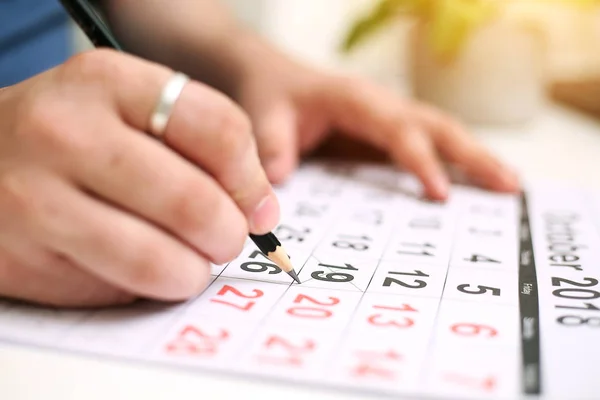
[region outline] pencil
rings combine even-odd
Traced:
[[[97,10],[87,0],[59,0],[63,7],[83,31],[95,47],[105,47],[114,49],[120,51],[124,51],[111,33],[109,27],[105,24]],[[250,237],[263,254],[294,279],[297,283],[301,283],[296,273],[286,252],[277,238],[273,233],[270,232],[264,235],[259,235],[249,234]]]
[[[259,235],[249,234],[250,237],[263,254],[264,254],[272,261],[276,264],[285,272],[289,275],[299,284],[301,283],[291,263],[291,261],[277,237],[272,232],[264,235]]]

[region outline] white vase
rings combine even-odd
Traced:
[[[535,33],[506,22],[498,21],[481,28],[470,36],[456,57],[449,62],[441,62],[433,55],[421,24],[416,24],[410,35],[409,44],[410,69],[412,92],[417,99],[431,103],[451,113],[467,123],[484,124],[516,124],[528,122],[536,116],[544,100],[543,43]]]

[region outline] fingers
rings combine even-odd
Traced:
[[[518,177],[494,156],[481,144],[468,134],[464,128],[455,121],[428,107],[420,105],[414,105],[414,111],[425,128],[429,131],[436,148],[445,159],[464,172],[469,178],[482,187],[492,190],[506,192],[513,192],[519,189]]]
[[[213,176],[235,202],[248,220],[251,232],[259,234],[265,233],[274,228],[279,218],[279,205],[259,160],[249,121],[241,109],[225,96],[209,87],[193,81],[187,83],[174,105],[162,139],[165,144]],[[118,114],[127,125],[140,132],[149,132],[150,120],[165,84],[174,73],[168,68],[131,56],[106,50],[98,50],[75,58],[68,63],[79,71],[83,70],[96,81],[105,83],[104,96],[108,98],[113,109],[109,110]]]
[[[13,251],[9,252],[0,247],[0,296],[6,297],[53,307],[100,307],[127,304],[134,301],[135,297],[83,271],[69,260],[56,254],[31,246],[28,252],[17,255]]]
[[[208,172],[217,180],[236,203],[248,221],[250,232],[258,234],[267,233],[275,227],[279,219],[279,204],[260,161],[250,122],[247,116],[232,102],[224,96],[207,87],[195,82],[190,82],[183,91],[174,109],[165,133],[165,143]]]
[[[39,171],[23,170],[5,176],[2,185],[3,206],[6,213],[14,216],[12,224],[18,223],[32,241],[70,260],[92,276],[134,295],[165,300],[182,300],[199,293],[206,285],[210,273],[209,263],[197,253],[177,240],[132,215],[125,213],[83,194],[67,183],[53,176]]]
[[[239,254],[248,235],[248,226],[243,214],[221,186],[210,176],[162,144],[107,116],[104,121],[103,127],[109,134],[97,135],[96,152],[74,154],[75,164],[82,166],[71,173],[77,185],[112,204],[172,234],[184,243],[188,243],[213,262],[219,264],[229,261]]]
[[[447,177],[441,166],[441,158],[455,164],[466,172],[469,177],[486,188],[501,191],[518,191],[518,181],[515,174],[511,172],[470,136],[455,122],[441,113],[421,105],[401,100],[382,89],[359,80],[343,78],[328,88],[328,93],[324,94],[337,124],[348,133],[369,143],[391,155],[398,165],[405,167],[418,176],[423,183],[425,191],[433,198],[443,199],[447,196],[448,186]]]
[[[444,200],[448,194],[448,180],[444,171],[433,143],[422,127],[415,121],[407,107],[385,92],[373,86],[369,86],[359,81],[349,80],[338,81],[338,86],[333,88],[328,96],[335,120],[340,127],[353,136],[365,140],[377,148],[388,153],[396,164],[415,174],[422,181],[426,196],[436,200]]]
[[[259,151],[259,156],[268,178],[273,184],[280,184],[294,171],[299,162],[298,158],[296,138],[296,119],[292,108],[282,104],[277,108],[271,108],[266,112],[257,112],[254,116],[254,120],[255,134]]]
[[[78,94],[82,87],[98,89],[102,96],[101,100],[109,100],[110,111],[115,112],[122,117],[125,122],[141,131],[149,132],[151,116],[155,108],[164,86],[172,75],[172,70],[160,64],[150,62],[138,57],[109,49],[95,49],[91,51],[81,53],[67,60],[57,71],[66,85],[71,84],[72,94]]]
[[[414,125],[405,125],[403,129],[395,133],[390,134],[389,143],[389,151],[392,158],[395,163],[405,168],[416,175],[423,184],[426,197],[435,200],[445,200],[448,195],[448,188],[449,184],[434,147],[429,137],[420,130],[418,126]]]

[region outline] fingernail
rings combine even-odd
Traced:
[[[271,183],[276,184],[280,183],[285,177],[285,172],[282,168],[282,163],[278,159],[275,158],[264,161],[264,165],[263,169],[264,169],[268,179]]]
[[[268,232],[274,228],[277,225],[279,217],[279,204],[274,194],[270,194],[260,201],[252,215],[249,223],[251,232],[257,234],[263,234]]]
[[[504,171],[503,178],[503,185],[510,190],[514,190],[518,189],[520,184],[519,182],[519,178],[517,172],[507,167],[506,166]]]
[[[439,199],[444,199],[447,197],[448,193],[448,187],[449,185],[447,180],[444,176],[440,175],[438,175],[433,179],[432,183],[433,189]]]

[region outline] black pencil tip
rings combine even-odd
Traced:
[[[293,270],[291,270],[291,271],[287,273],[299,284],[301,284],[301,283],[295,271]]]

